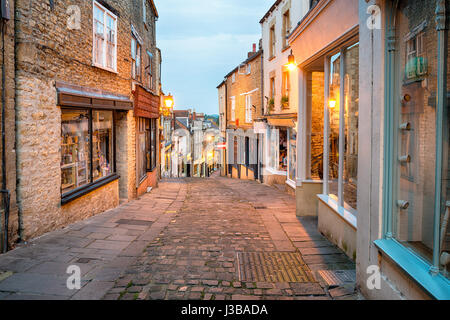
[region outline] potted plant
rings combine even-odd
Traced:
[[[268,107],[269,111],[274,111],[275,108],[274,99],[275,98],[271,98],[268,103]]]
[[[286,96],[286,95],[282,97],[281,100],[281,105],[283,109],[285,109],[289,108],[289,96]]]

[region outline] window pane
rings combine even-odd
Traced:
[[[287,171],[288,159],[288,148],[287,133],[287,129],[283,128],[284,129],[279,129],[279,142],[278,140],[279,146],[279,160],[278,167],[277,169],[281,171]]]
[[[443,269],[444,275],[450,278],[450,264],[442,265],[450,258],[444,258],[450,254],[450,225],[449,221],[450,209],[450,158],[449,154],[450,148],[450,113],[448,110],[450,103],[447,98],[447,107],[446,114],[444,114],[446,121],[444,121],[444,133],[445,133],[443,141],[443,153],[444,157],[442,175],[442,192],[443,194],[442,199],[443,207],[441,210],[442,215],[441,224],[441,251],[440,255],[441,259],[441,269]],[[447,93],[450,92],[450,55],[449,57],[450,49],[450,45],[447,48]],[[421,39],[424,43],[423,48],[426,49],[426,38]],[[449,41],[450,34],[447,34],[448,39]]]
[[[308,158],[310,162],[310,172],[307,179],[318,180],[323,180],[323,158],[324,126],[324,72],[309,72],[307,80],[307,106],[308,104],[307,112],[308,126],[307,130],[308,138],[310,142]]]
[[[95,180],[105,177],[113,173],[113,128],[113,111],[93,111],[93,176]]]
[[[87,111],[62,109],[61,130],[61,190],[63,194],[67,192],[89,183],[90,169],[89,114]]]
[[[344,162],[343,191],[344,201],[351,207],[356,210],[357,208],[357,192],[358,146],[358,131],[359,109],[359,45],[357,44],[347,49],[345,53],[345,74],[344,78],[345,82],[345,131]]]
[[[148,120],[143,118],[139,118],[138,121],[138,152],[137,150],[138,157],[137,161],[138,165],[138,178],[142,180],[146,177],[147,169],[147,151],[148,153],[147,144],[147,139],[148,139],[146,127],[145,125]]]
[[[329,194],[334,195],[337,199],[338,193],[338,184],[339,162],[339,136],[340,114],[340,68],[341,58],[340,53],[330,58],[330,76],[329,99],[328,103],[329,115],[329,189]]]
[[[397,21],[398,25],[396,37],[397,41],[398,79],[396,96],[403,98],[396,111],[396,116],[398,120],[398,132],[396,156],[395,160],[398,171],[396,185],[397,192],[394,205],[394,227],[393,231],[396,238],[430,261],[433,248],[433,231],[434,217],[436,142],[436,92],[437,66],[436,62],[437,50],[437,34],[434,27],[421,27],[423,21],[434,21],[435,2],[428,1],[401,1],[398,8]],[[418,56],[416,50],[416,39],[423,32],[425,44],[422,51],[422,56]]]
[[[297,163],[296,158],[296,133],[294,129],[289,129],[289,175],[289,179],[293,181],[296,181],[296,167]]]
[[[105,38],[104,19],[104,12],[98,6],[94,6],[94,25],[95,29],[94,50],[94,56],[95,62],[101,65],[103,65],[104,61],[103,60],[103,51]]]

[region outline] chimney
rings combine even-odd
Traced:
[[[252,52],[248,52],[248,58],[249,58],[255,54],[256,52],[256,43],[253,43],[253,44],[252,48],[253,46],[253,50]]]

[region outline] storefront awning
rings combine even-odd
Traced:
[[[295,123],[293,119],[268,119],[268,124],[271,126],[287,127],[292,128],[295,126]]]

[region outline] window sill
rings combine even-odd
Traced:
[[[108,68],[98,64],[94,63],[92,63],[92,66],[112,73],[118,75],[118,72],[116,70]]]
[[[75,200],[108,184],[120,178],[117,174],[113,174],[109,176],[89,184],[62,195],[61,200],[61,205],[64,205]]]
[[[352,227],[356,230],[357,228],[357,218],[355,214],[344,208],[339,206],[337,201],[330,197],[330,196],[322,194],[317,195],[320,201],[321,201],[330,208],[346,222]]]
[[[442,300],[450,300],[450,289],[449,291],[450,281],[440,274],[436,275],[432,275],[430,272],[430,264],[426,262],[421,258],[395,240],[393,239],[380,239],[380,240],[373,241],[377,248],[398,266],[422,288],[435,299]]]
[[[284,46],[284,48],[282,49],[282,53],[283,53],[290,49],[291,47],[288,45]]]
[[[270,173],[274,175],[287,176],[287,171],[283,171],[277,170],[273,168],[269,167],[267,167],[266,170]]]
[[[269,57],[268,60],[268,61],[272,61],[273,60],[277,57],[273,55],[274,56]]]
[[[296,190],[296,182],[293,181],[288,178],[287,177],[286,183],[288,186],[295,190]]]

